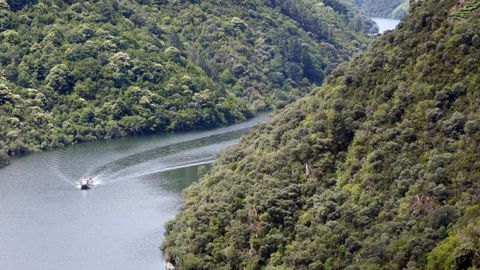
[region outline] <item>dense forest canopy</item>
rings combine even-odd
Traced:
[[[35,1],[0,0],[0,165],[4,165],[9,156],[85,141],[131,135],[209,127],[231,123],[250,117],[254,112],[282,106],[309,93],[313,85],[320,84],[328,73],[368,43],[366,33],[375,28],[374,24],[352,8],[351,3],[338,0],[215,1],[139,1],[117,0],[95,1],[63,1],[57,0]]]
[[[313,95],[302,99],[274,114],[271,120],[255,129],[238,144],[222,154],[210,172],[186,191],[186,201],[176,219],[167,224],[167,237],[163,247],[168,260],[181,269],[460,269],[480,269],[480,81],[480,1],[420,0],[413,3],[410,12],[395,30],[388,32],[375,41],[368,50],[336,69]]]
[[[394,19],[401,19],[407,14],[410,0],[355,0],[356,4],[368,15],[375,17],[389,18]]]

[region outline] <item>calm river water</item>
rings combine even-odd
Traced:
[[[381,34],[388,30],[393,30],[400,22],[400,20],[395,19],[379,18],[373,17],[372,19],[379,27],[379,33]]]
[[[255,124],[268,118],[266,113],[247,122],[212,130],[129,138],[81,144],[58,150],[34,154],[13,160],[10,166],[0,170],[0,268],[20,270],[57,269],[81,270],[108,269],[165,269],[159,248],[164,232],[163,224],[175,215],[182,202],[181,191],[197,179],[197,170],[200,165],[211,163],[219,151],[233,144]],[[76,182],[83,175],[93,175],[97,185],[92,190],[86,191],[79,190]]]

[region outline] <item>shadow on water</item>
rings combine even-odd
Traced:
[[[211,162],[205,164],[185,167],[157,173],[148,175],[141,177],[142,181],[148,184],[153,188],[161,190],[168,190],[176,193],[180,193],[194,182],[200,178],[200,170],[206,172],[211,168],[212,164]],[[159,179],[164,179],[163,181],[159,181]]]

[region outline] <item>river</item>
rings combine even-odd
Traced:
[[[59,270],[132,269],[166,269],[159,247],[163,239],[164,230],[163,223],[174,217],[182,202],[181,191],[197,179],[197,170],[200,165],[211,163],[219,151],[233,144],[254,125],[269,118],[266,113],[243,123],[211,130],[140,137],[134,137],[80,144],[57,150],[30,155],[12,160],[11,165],[0,170],[0,269],[30,270],[39,269]],[[77,181],[82,175],[92,175],[96,184],[93,190],[83,191],[78,188]]]
[[[372,20],[378,25],[379,29],[379,33],[382,34],[386,31],[395,29],[395,28],[400,22],[400,20],[394,19],[381,18],[373,17]]]

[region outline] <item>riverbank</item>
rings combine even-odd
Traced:
[[[6,166],[10,163],[8,156],[4,155],[5,154],[0,153],[0,169],[1,169]]]
[[[220,124],[212,126],[208,128],[204,127],[199,127],[196,129],[192,128],[188,129],[175,131],[175,130],[170,131],[166,130],[157,133],[137,134],[120,133],[113,136],[109,136],[102,139],[93,136],[85,137],[84,140],[78,141],[79,142],[69,140],[62,143],[53,144],[44,148],[40,148],[30,149],[24,147],[19,153],[13,152],[16,154],[12,156],[0,152],[0,170],[10,164],[12,159],[20,158],[35,153],[47,151],[53,151],[57,149],[62,149],[74,145],[88,143],[105,141],[112,140],[116,140],[121,138],[149,136],[159,136],[167,134],[175,134],[187,132],[198,131],[203,131],[211,129],[226,127],[239,124],[250,121],[258,117],[263,117],[261,116],[266,115],[270,112],[258,112],[255,114],[249,114],[248,118],[244,118],[243,120],[236,123],[224,124]]]

